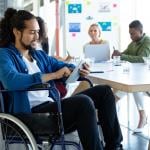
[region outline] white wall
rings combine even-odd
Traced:
[[[119,21],[120,23],[119,16],[120,6],[118,1],[108,0],[109,1],[95,0],[88,1],[78,0],[70,0],[69,3],[65,4],[65,12],[66,16],[65,17],[66,21],[65,25],[66,37],[66,48],[69,52],[70,50],[71,55],[76,56],[81,56],[81,55],[83,51],[83,45],[88,42],[89,42],[90,39],[88,33],[88,29],[90,25],[90,24],[100,22],[111,22],[111,31],[102,31],[102,35],[103,39],[109,41],[111,50],[114,45],[117,48],[121,47],[120,46],[119,40],[120,38],[120,32]],[[81,4],[82,8],[82,12],[80,13],[68,13],[68,6],[71,4]],[[69,32],[69,23],[80,23],[80,32]],[[100,12],[101,7],[107,7],[106,12]],[[92,19],[87,19],[88,17],[89,15],[91,18]],[[116,5],[116,7],[113,6]]]
[[[56,16],[55,11],[55,1],[51,2],[51,3],[48,1],[44,1],[44,6],[40,8],[39,13],[39,14],[44,20],[47,24],[48,30],[49,45],[50,47],[50,55],[53,55],[55,52],[55,48],[56,50],[55,45],[55,33],[56,21],[55,17],[56,19],[55,14]]]
[[[149,31],[150,24],[149,17],[150,19],[149,6],[149,1],[145,0],[122,0],[120,3],[120,47],[121,45],[120,49],[121,51],[125,50],[130,41],[131,41],[129,36],[128,27],[129,23],[133,21],[134,20],[138,19],[139,20],[143,23],[144,31],[146,34],[150,35],[150,29]]]
[[[131,40],[130,39],[128,31],[128,26],[130,22],[136,19],[138,19],[142,22],[144,27],[144,31],[149,35],[150,35],[150,29],[149,31],[150,23],[149,19],[150,17],[148,0],[120,0],[122,1],[114,0],[63,0],[59,0],[60,4],[60,49],[60,53],[62,56],[66,54],[65,50],[69,50],[72,55],[79,56],[82,51],[82,45],[90,40],[87,31],[90,24],[93,23],[100,21],[107,21],[111,20],[113,24],[112,29],[114,29],[110,32],[102,32],[102,37],[110,42],[111,49],[113,45],[114,46],[121,51],[123,51],[127,46]],[[55,1],[54,1],[50,3],[49,0],[44,0],[44,7],[40,7],[39,15],[44,18],[48,25],[49,30],[48,31],[50,46],[51,51],[52,49],[52,54],[56,53],[55,52],[55,25],[56,27],[55,18]],[[67,7],[69,3],[82,3],[84,7],[82,9],[82,13],[80,14],[71,14],[71,15],[67,13]],[[68,32],[68,27],[69,29],[68,23],[70,22],[77,22],[81,23],[81,32],[79,33],[72,33]],[[109,13],[98,13],[97,10],[99,6],[99,2],[106,3],[110,3],[111,5],[111,12]],[[118,5],[116,10],[112,8],[112,4],[116,4],[115,3]],[[87,16],[91,16],[94,18],[90,20],[85,19]],[[37,0],[33,0],[35,4],[36,1]],[[64,17],[64,13],[66,14]]]

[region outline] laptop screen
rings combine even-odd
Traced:
[[[106,61],[110,59],[110,52],[109,43],[105,43],[103,44],[89,44],[85,45],[84,50],[84,54],[85,58],[90,58],[94,57],[95,58],[95,62],[99,62]]]

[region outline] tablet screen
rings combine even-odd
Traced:
[[[80,76],[79,71],[80,67],[81,69],[84,62],[82,59],[77,66],[75,68],[67,79],[66,81],[66,85],[68,83],[73,83],[73,82],[77,81]]]

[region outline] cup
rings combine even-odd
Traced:
[[[91,67],[93,66],[95,62],[95,58],[93,57],[89,57],[91,58],[86,58],[85,60],[87,64]]]
[[[148,63],[148,58],[150,57],[143,57],[144,63],[146,66]]]
[[[120,66],[121,64],[120,60],[120,56],[113,56],[113,65],[116,66]]]
[[[148,68],[150,71],[150,57],[148,57],[147,62]]]
[[[79,57],[75,57],[68,63],[71,63],[75,65],[78,65],[81,60],[81,58]]]
[[[147,64],[149,71],[150,69],[150,57],[143,57],[144,63],[146,66]]]
[[[129,73],[130,71],[130,65],[128,61],[122,61],[122,65],[123,73]]]

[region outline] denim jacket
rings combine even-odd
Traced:
[[[31,55],[37,62],[38,67],[40,68],[41,72],[36,73],[32,74],[28,74],[28,69],[22,58],[22,56],[20,52],[12,45],[8,46],[10,47],[4,48],[0,48],[0,81],[5,89],[12,90],[25,89],[29,87],[34,84],[42,83],[42,74],[54,72],[60,69],[65,66],[70,67],[68,68],[72,68],[76,67],[74,65],[65,63],[47,55],[45,52],[38,50],[33,50],[31,51]],[[11,112],[15,113],[22,112],[30,112],[30,104],[28,98],[27,92],[12,92],[9,101],[8,111]],[[49,96],[55,99],[55,92],[51,90],[50,92],[49,90]],[[51,86],[55,86],[54,82],[53,80],[49,81],[49,82]]]

